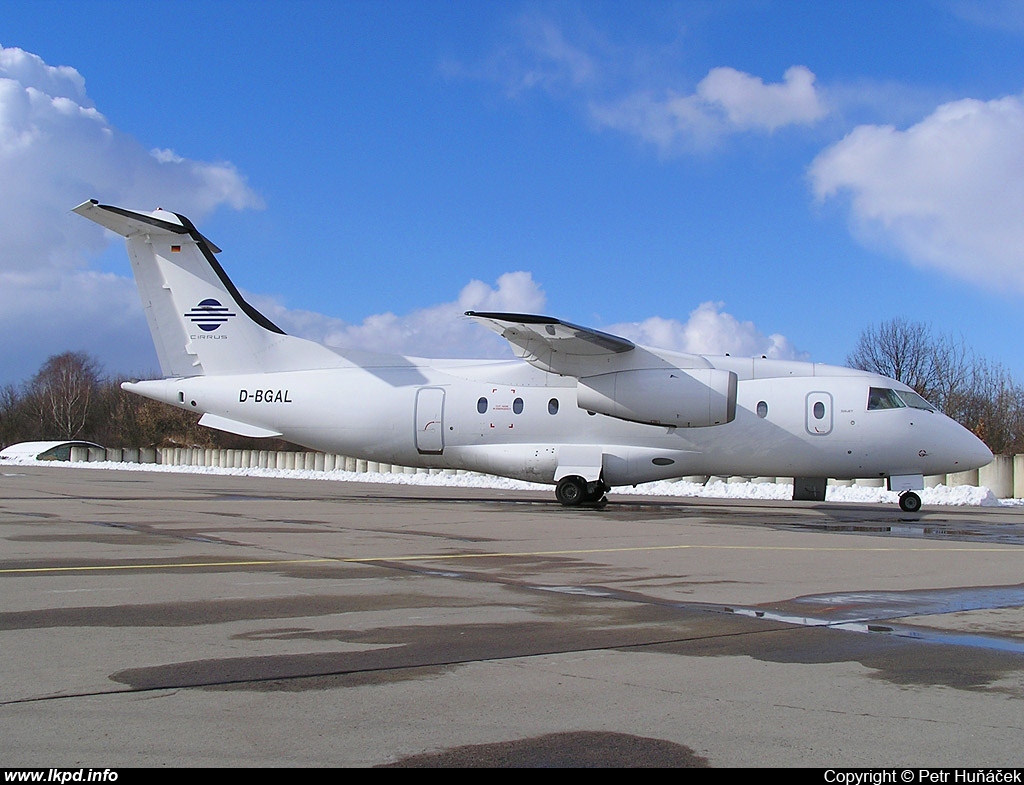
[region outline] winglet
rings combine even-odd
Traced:
[[[512,313],[467,311],[466,316],[477,319],[485,326],[502,336],[512,345],[517,356],[536,367],[558,374],[577,376],[594,370],[588,368],[601,360],[632,351],[637,346],[627,339],[546,316]]]

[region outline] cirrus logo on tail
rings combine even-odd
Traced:
[[[223,324],[236,315],[228,307],[224,306],[216,299],[209,298],[203,300],[183,315],[205,332],[211,332],[216,330]]]

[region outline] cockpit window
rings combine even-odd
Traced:
[[[929,404],[923,397],[912,391],[897,391],[892,389],[871,387],[869,391],[868,411],[909,407],[929,411],[935,411],[934,407]]]
[[[869,391],[868,407],[868,411],[875,410],[902,408],[905,406],[893,389],[871,387]]]
[[[930,411],[935,411],[935,408],[930,404],[921,396],[915,392],[907,391],[899,391],[898,395],[908,407]]]

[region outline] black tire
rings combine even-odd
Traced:
[[[904,512],[915,513],[919,511],[922,505],[921,499],[915,492],[909,491],[902,494],[899,499],[899,506]]]
[[[585,497],[583,503],[587,504],[598,505],[606,501],[605,495],[608,488],[601,479],[596,482],[588,483],[586,488]]]
[[[572,507],[579,506],[584,500],[586,496],[586,483],[581,477],[575,476],[569,476],[561,479],[556,486],[555,494],[558,502],[567,507]]]

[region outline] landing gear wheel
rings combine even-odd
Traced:
[[[585,499],[587,495],[587,484],[581,477],[575,476],[569,476],[561,479],[556,486],[555,495],[558,502],[567,507],[572,507],[579,506]]]
[[[899,506],[904,512],[913,513],[918,512],[921,508],[922,502],[919,496],[915,493],[911,491],[907,491],[900,495],[899,500]]]

